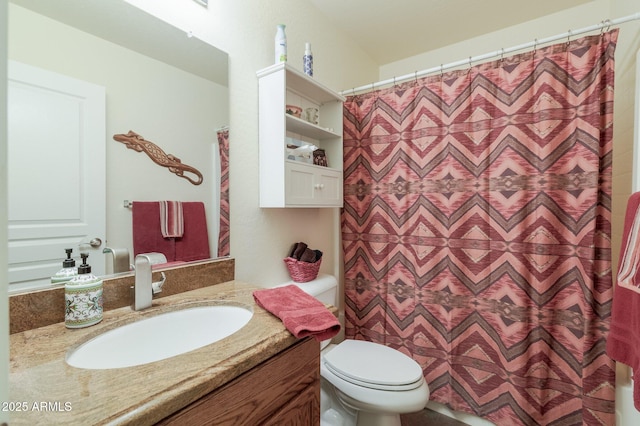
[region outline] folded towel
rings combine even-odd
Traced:
[[[629,366],[634,370],[634,376],[640,369],[640,277],[638,273],[640,266],[640,192],[635,192],[629,199],[626,211],[617,280],[613,299],[611,324],[606,346],[607,353],[613,359]],[[640,411],[640,377],[634,377],[634,407]]]
[[[323,303],[306,293],[294,284],[270,289],[257,290],[252,293],[257,304],[281,319],[285,327],[297,338],[312,336],[319,341],[327,340],[335,336],[340,331],[340,325],[336,317],[327,309]]]
[[[164,238],[182,238],[184,231],[184,227],[182,203],[178,201],[159,201],[161,233]]]

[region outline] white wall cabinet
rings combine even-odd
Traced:
[[[343,207],[343,149],[342,127],[344,98],[340,95],[285,63],[280,63],[258,71],[259,93],[259,143],[260,165],[260,207],[266,208],[299,207]],[[325,151],[328,166],[314,165],[311,158],[292,155],[293,147],[311,145]],[[299,118],[285,112],[287,104],[302,107],[302,114]],[[318,110],[317,124],[307,120],[306,112],[308,108]]]

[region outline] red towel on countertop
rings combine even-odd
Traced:
[[[608,355],[613,359],[629,366],[633,369],[634,377],[633,383],[634,405],[636,409],[640,411],[640,275],[638,271],[640,267],[640,192],[636,192],[629,197],[625,218],[617,281],[614,292],[610,330],[606,346]]]
[[[184,226],[182,238],[163,238],[161,230],[160,205],[159,201],[146,202],[134,201],[132,205],[132,226],[134,257],[139,253],[159,252],[164,254],[168,262],[181,261],[185,262],[210,258],[210,253],[205,209],[203,202],[182,202],[183,220]]]
[[[340,330],[340,325],[336,317],[326,308],[324,304],[295,285],[290,285],[268,289],[254,290],[253,296],[257,304],[281,319],[285,327],[297,338],[312,336],[319,341],[328,340],[335,336]]]

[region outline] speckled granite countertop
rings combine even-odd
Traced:
[[[59,323],[10,335],[10,383],[11,425],[64,424],[131,424],[140,425],[153,424],[203,396],[295,343],[296,339],[285,329],[280,320],[255,304],[251,292],[258,287],[233,281],[154,300],[152,309],[136,312],[126,307],[105,312],[103,322],[84,329],[71,330]],[[92,337],[118,325],[177,308],[185,304],[205,302],[228,301],[253,307],[254,315],[247,325],[233,335],[213,344],[182,355],[144,365],[118,369],[100,370],[77,369],[66,364],[65,357],[67,351]]]

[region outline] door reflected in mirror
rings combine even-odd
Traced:
[[[123,1],[58,0],[54,3],[35,0],[11,0],[9,4],[8,57],[11,63],[101,88],[104,92],[102,154],[88,154],[77,129],[87,125],[76,115],[70,126],[60,113],[46,128],[41,120],[52,114],[11,107],[21,89],[27,92],[19,101],[28,106],[31,92],[20,80],[24,73],[14,73],[9,82],[9,257],[10,293],[51,286],[49,277],[61,268],[66,248],[73,247],[76,259],[82,249],[90,252],[89,261],[96,276],[112,273],[111,255],[102,253],[105,247],[128,249],[133,259],[132,212],[123,201],[199,201],[205,204],[211,256],[229,256],[228,168],[228,107],[227,54]],[[203,177],[202,185],[195,185],[151,161],[149,157],[131,150],[112,139],[114,134],[125,133],[135,130],[167,152],[200,171]],[[60,228],[80,228],[92,220],[89,207],[103,213],[98,230],[86,234],[53,232],[45,223],[53,222]],[[104,196],[97,190],[84,191],[93,177],[101,183]],[[34,177],[35,173],[20,174],[20,170],[42,170],[52,184],[43,185],[44,176]],[[66,134],[74,136],[80,145],[56,148],[58,143],[69,140]],[[18,120],[22,120],[22,140],[10,137]],[[63,204],[66,217],[50,207]],[[91,239],[101,240],[103,244],[95,248],[88,244]],[[34,233],[42,230],[41,241],[35,244]],[[65,115],[73,118],[73,104]],[[30,199],[29,206],[19,201]],[[32,145],[24,145],[31,137]],[[65,167],[66,160],[73,166]]]

